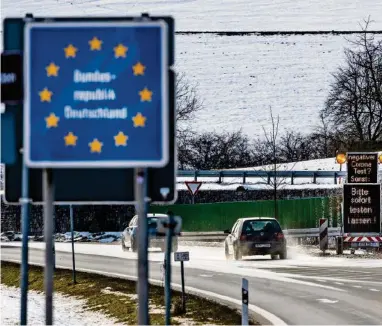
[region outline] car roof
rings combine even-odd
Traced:
[[[169,216],[167,214],[155,213],[151,213],[147,214],[148,219],[149,218],[154,217],[164,218]],[[138,216],[139,215],[135,215],[134,218]]]
[[[166,214],[155,213],[151,213],[146,215],[148,216],[146,217],[162,217],[160,218],[168,217],[168,215]]]
[[[244,221],[251,220],[273,220],[277,221],[277,219],[273,217],[246,217],[238,219]]]

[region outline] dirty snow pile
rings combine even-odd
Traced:
[[[74,231],[74,242],[88,242],[109,243],[119,241],[121,237],[121,232],[100,232],[96,233],[84,232],[80,232]],[[1,242],[16,241],[22,241],[22,234],[17,232],[11,231],[8,231],[1,233]],[[71,242],[71,235],[70,231],[65,233],[58,233],[54,236],[56,242]],[[35,241],[40,242],[44,241],[43,235],[37,235],[35,236],[30,236],[28,241]]]
[[[84,308],[85,301],[72,298],[58,293],[54,293],[54,309],[53,316],[55,325],[118,325],[116,321],[100,313],[87,311]],[[20,288],[7,287],[2,284],[0,285],[1,295],[1,325],[15,325],[19,324],[20,312]],[[45,324],[45,298],[44,294],[33,291],[28,291],[28,324],[33,325],[41,325]]]

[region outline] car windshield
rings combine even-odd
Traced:
[[[259,232],[270,232],[268,233],[277,232],[281,232],[281,229],[277,221],[273,220],[248,220],[244,222],[242,232],[244,234],[251,234]]]

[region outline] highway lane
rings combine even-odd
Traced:
[[[256,269],[253,274],[245,277],[249,280],[249,288],[250,302],[276,315],[289,324],[359,324],[380,325],[382,318],[382,292],[372,291],[362,288],[357,288],[352,285],[340,284],[329,284],[336,288],[314,286],[318,284],[324,286],[319,280],[312,283],[295,283],[292,278],[289,282],[270,278],[256,277]],[[186,285],[237,299],[241,299],[241,276],[227,272],[204,271],[200,268],[192,268],[185,266]],[[136,259],[127,259],[115,257],[81,254],[76,254],[76,267],[110,273],[116,273],[131,276],[136,276],[137,268]],[[1,260],[20,260],[20,248],[1,246]],[[161,261],[150,261],[150,278],[162,280]],[[56,252],[57,265],[71,268],[71,254],[66,252]],[[43,251],[38,249],[30,249],[30,262],[44,264]],[[180,268],[174,265],[172,277],[174,283],[180,284]],[[370,285],[366,286],[376,290],[381,289],[377,284]]]

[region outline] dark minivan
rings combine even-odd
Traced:
[[[224,232],[229,234],[225,240],[225,255],[228,260],[234,257],[235,260],[240,260],[243,256],[262,255],[271,255],[272,259],[274,259],[278,256],[282,259],[287,259],[287,251],[286,240],[278,222],[275,218],[265,217],[248,217],[246,218],[239,218],[234,225],[231,231],[227,230]]]

